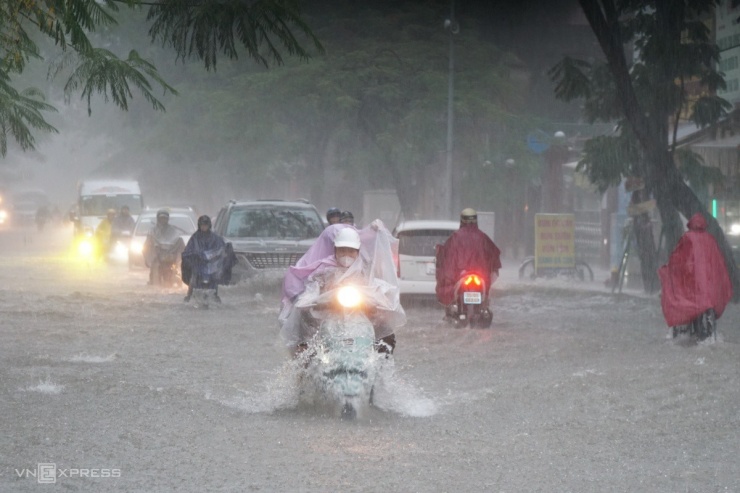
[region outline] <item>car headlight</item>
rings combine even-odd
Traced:
[[[730,230],[729,234],[734,235],[740,235],[740,223],[734,223],[730,226]]]
[[[128,252],[128,249],[126,245],[121,243],[116,243],[115,248],[115,254],[118,256],[126,256]]]

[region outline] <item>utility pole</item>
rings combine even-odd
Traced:
[[[455,21],[454,10],[454,0],[450,0],[450,18],[445,21],[445,28],[449,30],[449,62],[448,85],[447,124],[446,163],[444,178],[445,196],[444,210],[450,219],[455,217],[453,194],[453,147],[454,125],[453,102],[454,104],[454,37],[459,31],[459,27]]]

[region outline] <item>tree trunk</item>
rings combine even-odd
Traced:
[[[657,274],[658,260],[651,219],[648,213],[643,213],[633,217],[633,225],[638,249],[637,253],[640,261],[641,269],[641,275],[645,292],[651,294],[657,291],[659,286],[659,282]],[[632,192],[631,203],[635,205],[645,202],[650,198],[645,188]]]

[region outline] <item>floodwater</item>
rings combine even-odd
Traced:
[[[626,295],[618,300],[596,283],[586,287],[562,281],[517,282],[515,265],[506,266],[496,286],[492,329],[452,329],[441,323],[442,311],[433,303],[407,306],[408,325],[397,332],[398,344],[393,361],[384,367],[373,403],[354,421],[342,421],[327,407],[302,401],[295,371],[277,337],[278,292],[275,281],[255,282],[221,289],[222,304],[204,310],[182,302],[183,289],[163,290],[146,286],[147,273],[122,266],[87,265],[69,254],[71,231],[62,228],[41,233],[31,229],[0,232],[0,491],[82,491],[201,492],[205,491],[494,492],[703,492],[740,491],[740,309],[732,304],[719,322],[720,339],[697,344],[687,339],[669,339],[657,297]]]

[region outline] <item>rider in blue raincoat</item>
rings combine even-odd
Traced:
[[[229,284],[231,277],[231,270],[235,262],[234,254],[230,243],[226,243],[221,236],[211,231],[212,225],[209,217],[204,215],[198,218],[198,230],[191,236],[182,255],[182,281],[190,286],[184,301],[189,301],[192,295],[193,289],[199,287],[199,283],[204,279],[209,279],[209,285],[215,289],[215,300],[219,303],[218,284]]]

